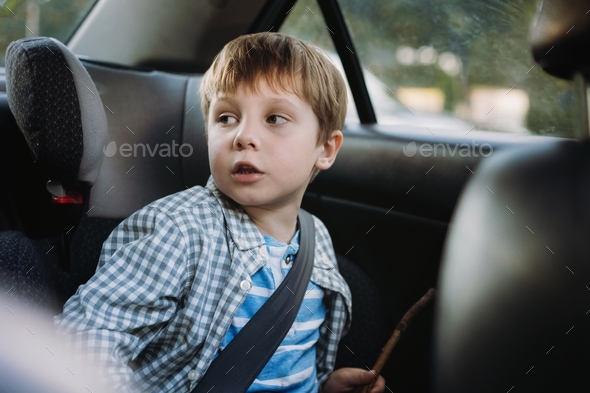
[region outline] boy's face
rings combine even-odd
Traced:
[[[298,209],[314,168],[325,169],[330,167],[335,157],[330,157],[329,143],[318,146],[317,141],[319,127],[317,118],[310,105],[295,94],[284,90],[274,92],[264,79],[260,79],[257,92],[240,88],[233,94],[219,94],[212,97],[208,118],[208,146],[210,166],[217,187],[225,194],[244,207],[252,206],[270,209],[278,209],[290,205]]]

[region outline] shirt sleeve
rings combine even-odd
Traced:
[[[58,335],[63,335],[67,346],[82,354],[83,361],[98,371],[100,377],[117,392],[130,391],[133,381],[132,371],[128,364],[142,351],[172,316],[182,298],[187,277],[186,243],[178,227],[168,215],[154,208],[147,207],[137,212],[122,222],[110,235],[104,243],[95,275],[85,284],[79,287],[76,293],[65,304],[63,313],[55,318]]]

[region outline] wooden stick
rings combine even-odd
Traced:
[[[387,361],[393,349],[396,345],[400,338],[402,333],[404,332],[414,317],[416,315],[430,302],[436,293],[435,288],[430,288],[425,295],[408,310],[397,325],[393,333],[388,341],[383,348],[381,353],[374,365],[373,368],[377,374],[381,373],[383,367]],[[361,392],[364,393],[369,393],[373,387],[377,379],[369,384],[364,386]]]

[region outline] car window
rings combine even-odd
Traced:
[[[379,123],[425,127],[431,124],[436,128],[444,128],[466,133],[473,127],[480,130],[573,137],[574,94],[568,82],[549,76],[533,60],[527,39],[528,31],[536,9],[534,0],[480,0],[476,1],[462,0],[433,1],[429,0],[383,0],[367,2],[359,0],[339,0],[340,5],[354,43],[356,53],[362,65],[367,85]],[[289,14],[281,31],[313,42],[330,52],[334,50],[320,10],[314,0],[299,0]],[[346,118],[350,121],[356,117],[354,113]]]
[[[53,37],[63,42],[67,41],[84,18],[97,0],[0,0],[0,66],[4,66],[6,49],[10,42],[24,37],[45,36]]]
[[[352,94],[348,85],[342,64],[334,46],[330,36],[331,32],[327,29],[320,9],[315,1],[300,0],[296,2],[295,6],[288,12],[287,17],[280,30],[283,33],[291,35],[313,43],[324,50],[329,57],[342,74],[347,84],[348,90],[348,102],[346,122],[359,123],[359,119]],[[365,80],[367,76],[365,72]]]

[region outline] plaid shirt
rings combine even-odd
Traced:
[[[117,392],[131,391],[131,385],[144,392],[189,392],[194,388],[213,360],[236,312],[243,302],[252,283],[251,276],[266,263],[269,258],[263,236],[243,209],[220,192],[210,178],[205,188],[198,186],[157,200],[128,217],[110,235],[104,243],[95,275],[65,304],[63,313],[55,318],[59,334],[64,335],[71,346],[84,351],[87,362],[99,367],[106,380]],[[311,280],[323,289],[327,316],[320,328],[320,337],[316,345],[316,365],[320,387],[333,370],[339,339],[349,328],[351,313],[351,296],[348,286],[338,272],[335,255],[329,234],[321,221],[314,216],[316,231],[315,259]]]

